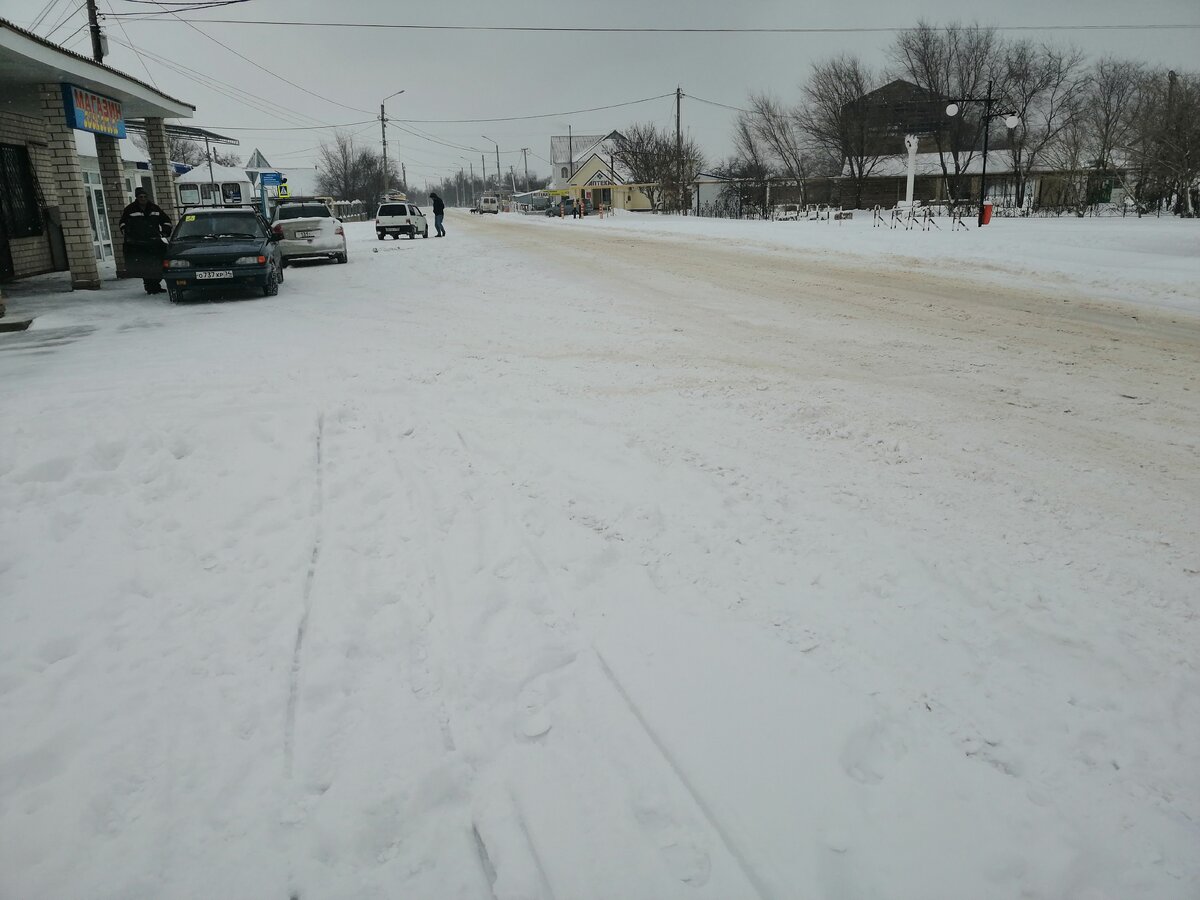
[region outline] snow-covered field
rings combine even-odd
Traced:
[[[350,266],[293,266],[277,298],[173,307],[125,282],[88,294],[10,300],[12,312],[41,312],[31,331],[0,340],[0,898],[715,898],[1194,899],[1200,892],[1200,226],[1173,220],[1009,221],[972,233],[885,232],[867,223],[747,223],[626,216],[577,222],[451,214],[448,240],[375,242],[370,223],[353,225]]]

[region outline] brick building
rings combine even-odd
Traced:
[[[108,66],[58,46],[0,18],[0,282],[55,271],[70,271],[73,288],[97,289],[101,282],[91,218],[98,212],[87,193],[74,133],[76,129],[93,133],[104,200],[103,211],[113,235],[127,196],[126,174],[120,150],[126,121],[138,120],[148,136],[152,195],[169,213],[174,205],[173,174],[168,158],[165,118],[191,118],[195,108]],[[118,273],[123,267],[119,242],[113,242]]]

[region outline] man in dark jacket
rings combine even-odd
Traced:
[[[443,224],[445,204],[440,196],[436,192],[431,192],[430,197],[433,209],[437,237],[443,237],[446,233]]]
[[[138,188],[135,192],[135,200],[123,210],[118,226],[122,234],[127,268],[144,275],[153,269],[158,278],[143,277],[145,291],[150,294],[161,293],[161,260],[164,254],[163,238],[170,236],[172,226],[169,218],[162,209],[150,201],[145,188]]]

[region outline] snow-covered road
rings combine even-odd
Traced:
[[[0,740],[0,898],[715,898],[1194,898],[1200,890],[1200,616],[1200,298],[1178,259],[1168,305],[1101,301],[1057,283],[979,276],[980,259],[908,265],[859,245],[856,254],[735,239],[767,224],[450,215],[448,240],[376,242],[369,222],[351,226],[351,265],[292,266],[277,298],[171,307],[122,282],[97,296],[50,297],[29,333],[0,336]]]

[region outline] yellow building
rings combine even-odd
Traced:
[[[615,155],[616,141],[621,138],[620,132],[615,131],[603,135],[555,136],[551,138],[551,155],[554,177],[550,188],[569,191],[572,198],[590,198],[597,209],[601,204],[607,209],[624,209],[634,211],[649,211],[652,207],[649,196],[630,182],[627,172]]]

